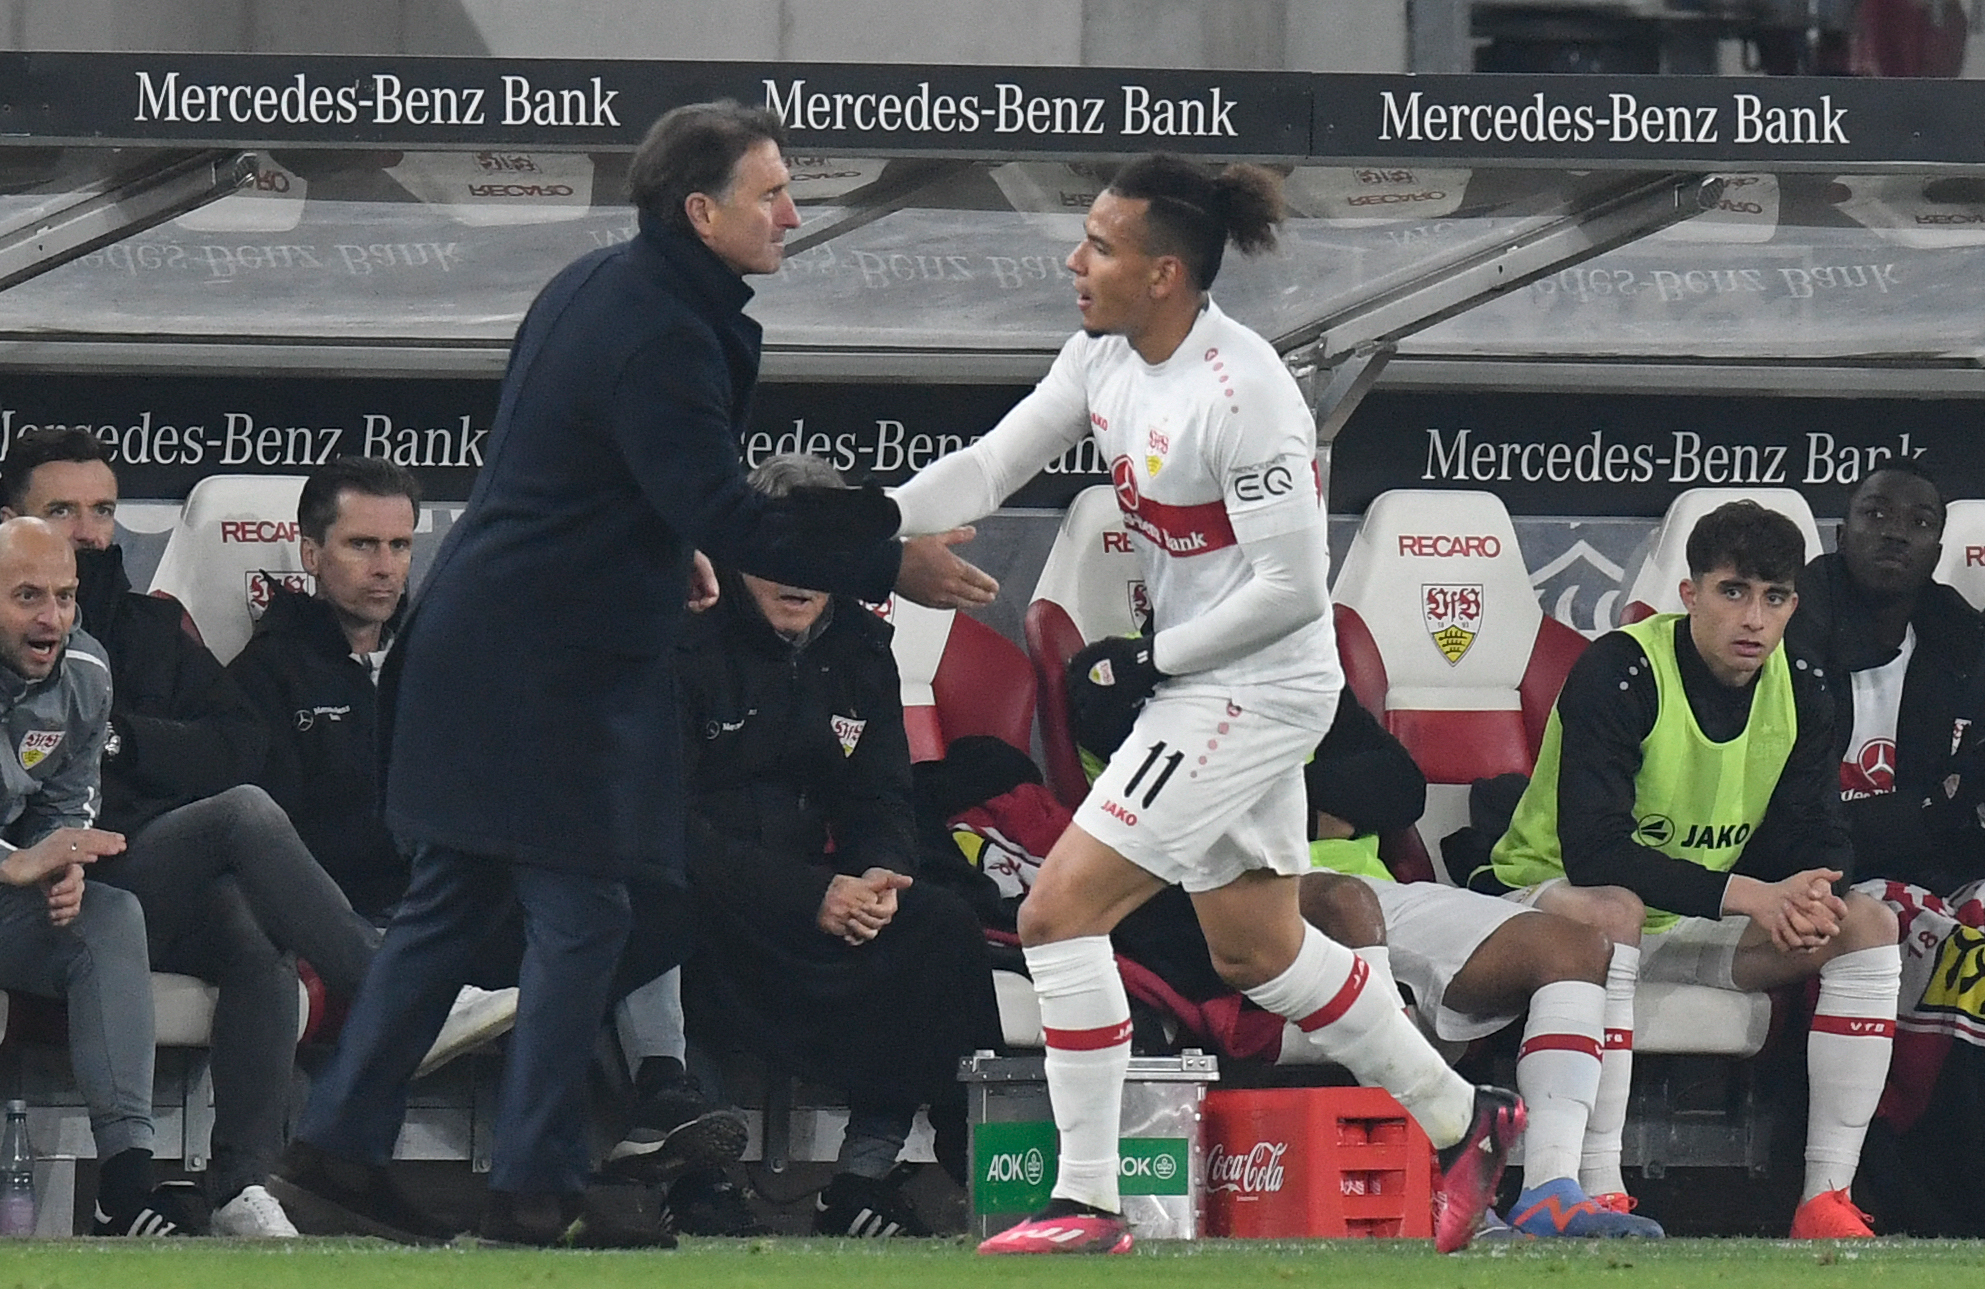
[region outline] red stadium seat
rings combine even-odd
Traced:
[[[1542,614],[1507,511],[1497,497],[1487,492],[1397,490],[1375,499],[1343,560],[1334,591],[1339,651],[1351,689],[1411,751],[1429,780],[1428,807],[1417,830],[1431,873],[1419,873],[1414,838],[1396,839],[1387,856],[1403,876],[1446,875],[1438,860],[1440,839],[1467,823],[1467,788],[1478,778],[1531,771],[1551,706],[1568,670],[1586,644],[1582,635]]]
[[[952,740],[970,735],[994,735],[1024,752],[1030,752],[1036,701],[1036,680],[1021,650],[992,628],[954,611],[928,609],[894,596],[875,610],[895,627],[892,648],[899,670],[906,728],[913,762],[941,759]]]
[[[1065,664],[1085,643],[1112,634],[1133,635],[1148,625],[1150,613],[1141,566],[1132,549],[1112,488],[1098,484],[1078,494],[1068,509],[1040,577],[1024,621],[1027,648],[1041,692],[1041,731],[1047,781],[1058,798],[1072,809],[1084,798],[1087,787],[1067,715]]]

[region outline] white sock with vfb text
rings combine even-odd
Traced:
[[[1131,1022],[1127,997],[1107,936],[1086,936],[1025,948],[1024,954],[1039,1002],[1046,1041],[1045,1071],[1060,1142],[1058,1176],[1052,1195],[1120,1213],[1118,1155],[1122,1094],[1130,1057]]]
[[[1624,1124],[1628,1107],[1633,1059],[1634,1002],[1642,954],[1638,945],[1615,944],[1609,965],[1605,990],[1603,1049],[1597,1092],[1585,1135],[1579,1170],[1579,1185],[1587,1195],[1598,1196],[1626,1191],[1621,1169]]]
[[[1523,1137],[1525,1190],[1578,1173],[1587,1126],[1600,1082],[1605,989],[1588,981],[1559,981],[1543,985],[1533,993],[1516,1067],[1517,1088],[1527,1108],[1527,1124]]]
[[[1880,1100],[1892,1053],[1900,974],[1899,947],[1888,945],[1845,953],[1821,966],[1819,992],[1808,1040],[1809,1118],[1802,1203],[1823,1192],[1849,1188],[1855,1174],[1867,1127]]]
[[[1384,1087],[1415,1117],[1436,1147],[1450,1146],[1465,1135],[1473,1115],[1474,1089],[1453,1071],[1404,1015],[1396,989],[1372,988],[1370,968],[1358,955],[1305,924],[1305,938],[1294,962],[1280,975],[1244,993],[1258,1005],[1289,1020],[1330,1059],[1348,1068],[1363,1084]]]

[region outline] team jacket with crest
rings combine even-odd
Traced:
[[[1297,724],[1328,728],[1327,704],[1342,686],[1326,592],[1328,549],[1314,466],[1314,421],[1298,387],[1268,343],[1208,302],[1184,341],[1162,364],[1148,364],[1122,336],[1073,335],[1040,385],[982,440],[932,465],[896,493],[905,532],[938,531],[989,512],[1042,466],[1092,434],[1111,472],[1121,512],[1140,555],[1155,617],[1154,661],[1172,680],[1164,692],[1216,694]]]
[[[0,667],[0,693],[8,749],[0,764],[0,850],[32,845],[57,828],[94,826],[100,806],[99,762],[108,728],[112,686],[107,660],[100,644],[79,629],[71,633],[59,664],[47,679],[28,682],[9,668]]]

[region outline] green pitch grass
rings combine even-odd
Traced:
[[[1205,1289],[1230,1285],[1267,1289],[1306,1285],[1372,1289],[1910,1289],[1985,1283],[1985,1242],[1881,1240],[1851,1246],[1741,1240],[1681,1240],[1484,1247],[1453,1257],[1437,1256],[1428,1243],[1403,1241],[1146,1243],[1129,1258],[977,1258],[966,1240],[915,1241],[886,1245],[830,1240],[766,1239],[745,1241],[693,1240],[669,1253],[526,1252],[469,1247],[415,1250],[362,1241],[305,1240],[281,1246],[216,1242],[33,1242],[0,1248],[0,1289],[488,1289],[703,1289],[949,1289],[953,1286],[1041,1286]]]

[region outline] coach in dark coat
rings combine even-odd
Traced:
[[[747,488],[737,452],[758,364],[760,328],[740,311],[751,295],[741,275],[777,271],[785,232],[797,226],[775,116],[727,103],[676,109],[656,124],[630,164],[639,236],[576,261],[547,285],[522,321],[481,470],[466,509],[445,540],[380,679],[386,822],[412,854],[412,883],[281,1173],[286,1192],[332,1227],[422,1233],[423,1219],[394,1198],[381,1172],[400,1126],[406,1084],[476,956],[481,934],[515,903],[529,926],[517,1022],[498,1103],[486,1236],[537,1243],[598,1240],[579,1200],[590,1165],[583,1124],[583,1074],[629,920],[629,882],[680,882],[682,835],[678,726],[669,664],[686,598],[715,594],[706,563],[692,580],[692,550],[768,576],[881,599],[893,584],[913,598],[942,605],[984,602],[993,584],[938,542],[895,543],[895,506],[873,490],[810,492],[777,502]]]

